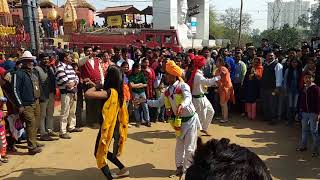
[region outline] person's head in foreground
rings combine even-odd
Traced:
[[[235,144],[229,144],[230,140],[223,138],[220,140],[213,139],[204,144],[200,138],[198,138],[197,145],[197,149],[194,155],[193,163],[188,169],[186,175],[185,180],[273,180],[265,164],[257,155],[246,148]]]

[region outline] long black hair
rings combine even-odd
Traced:
[[[121,69],[118,66],[114,65],[110,65],[108,68],[103,88],[106,91],[111,88],[115,89],[118,93],[118,99],[120,103],[120,107],[124,106],[123,105],[124,100],[123,89],[123,73]]]
[[[296,83],[298,86],[300,78],[300,77],[302,73],[302,66],[300,62],[297,58],[295,58],[291,60],[288,70],[287,82],[289,87],[290,87],[292,82],[294,70],[295,70],[296,70],[297,74],[297,78],[296,76],[297,79],[294,79],[298,82]],[[293,68],[292,65],[292,61],[296,61],[298,63],[296,69]]]

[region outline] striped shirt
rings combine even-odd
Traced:
[[[76,93],[76,91],[74,92],[74,89],[68,89],[66,86],[66,84],[73,81],[77,84],[79,83],[79,79],[74,70],[72,66],[70,65],[68,65],[62,62],[61,62],[57,65],[56,70],[56,74],[55,72],[57,84],[62,94],[63,92],[67,93],[68,92]],[[75,86],[74,88],[76,88]]]

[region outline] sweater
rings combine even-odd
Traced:
[[[31,70],[25,69],[21,69],[15,72],[13,79],[13,89],[14,93],[17,103],[18,107],[27,106],[32,105],[40,96],[40,87],[39,76],[37,71],[33,69]]]
[[[299,104],[298,102],[300,112],[312,113],[319,114],[320,112],[320,88],[316,85],[314,84],[309,87],[305,87],[303,91],[301,93],[299,97]]]
[[[97,84],[101,84],[101,76],[99,66],[99,59],[95,58],[94,61],[94,68],[92,68],[92,66],[89,61],[88,59],[85,64],[80,68],[81,74],[83,79],[88,78],[92,81]]]

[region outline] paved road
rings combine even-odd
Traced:
[[[320,179],[320,158],[311,158],[311,153],[296,153],[295,148],[298,141],[299,129],[298,127],[289,128],[282,125],[270,126],[263,122],[257,121],[249,121],[240,118],[223,125],[217,124],[211,125],[209,130],[213,135],[214,138],[230,138],[232,142],[248,147],[259,155],[267,164],[271,171],[274,178],[287,180],[300,179]],[[27,155],[26,144],[20,146],[18,155],[11,155],[9,164],[0,166],[0,179],[11,180],[92,180],[105,179],[98,169],[96,169],[95,162],[93,155],[93,149],[96,136],[98,130],[94,129],[85,128],[83,133],[72,134],[72,140],[61,140],[54,142],[47,142],[42,154],[34,156]],[[131,177],[125,179],[158,180],[167,179],[173,173],[175,168],[174,161],[174,147],[175,143],[174,136],[169,124],[157,123],[151,128],[144,127],[138,128],[133,127],[129,129],[129,137],[126,145],[125,154],[120,158],[130,169],[131,173]]]

